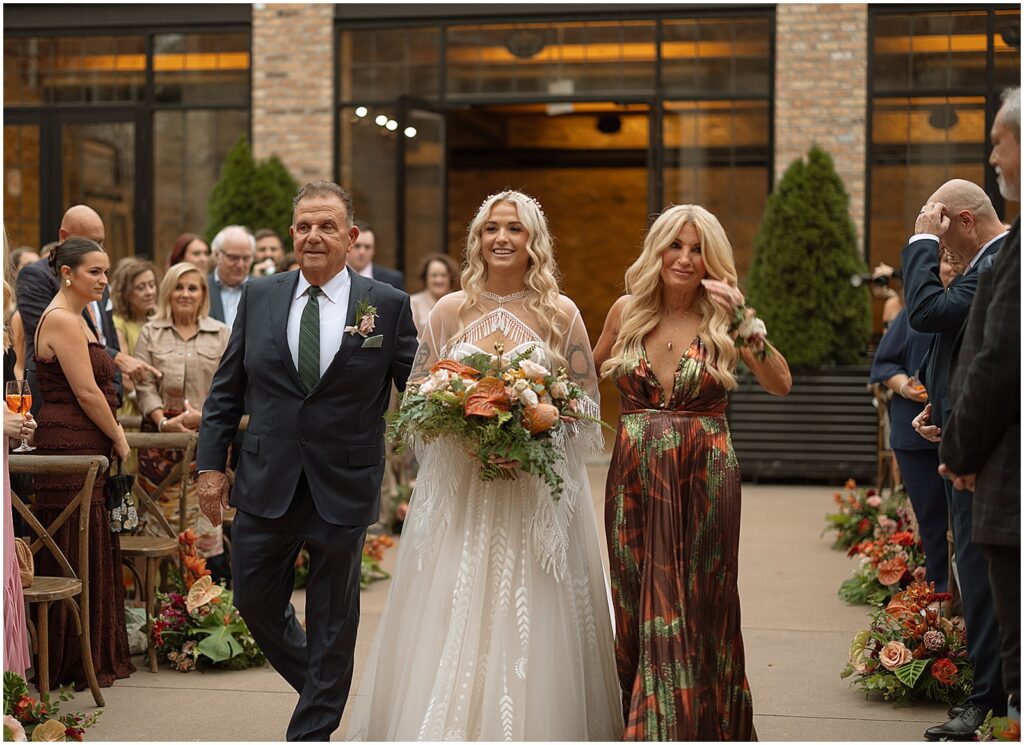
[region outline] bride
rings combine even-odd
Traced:
[[[599,538],[585,467],[585,457],[603,444],[599,426],[577,422],[564,440],[564,458],[559,465],[566,489],[556,504],[543,481],[518,470],[516,479],[482,482],[477,476],[479,465],[454,442],[441,440],[415,447],[420,469],[397,555],[394,578],[363,675],[348,735],[349,739],[383,741],[438,740],[619,740],[623,727],[606,584],[599,551]],[[410,380],[426,376],[438,358],[460,359],[502,343],[507,356],[535,348],[531,358],[555,371],[562,366],[588,394],[587,413],[599,415],[597,380],[586,329],[575,303],[558,291],[557,267],[544,214],[535,199],[514,190],[487,197],[469,227],[461,291],[442,297],[430,314]],[[515,469],[515,461],[501,461],[502,468]]]

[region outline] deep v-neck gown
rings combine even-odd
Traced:
[[[644,353],[615,381],[621,395],[621,413],[607,483],[605,509],[615,615],[617,663],[626,722],[625,740],[755,740],[750,692],[745,678],[737,579],[741,478],[725,416],[727,393],[705,370],[705,348],[698,337],[683,354],[676,369],[671,391],[664,391]]]

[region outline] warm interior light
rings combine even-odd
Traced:
[[[386,129],[390,131],[395,131],[398,127],[397,121],[393,120],[388,120],[385,125]]]
[[[368,108],[364,106],[360,106],[355,109],[355,116],[361,118],[365,117],[368,113]]]
[[[389,121],[387,115],[379,114],[375,119],[375,123],[380,126],[385,126]]]
[[[408,138],[413,138],[417,135],[417,131],[414,127],[410,126],[405,128],[404,133]]]

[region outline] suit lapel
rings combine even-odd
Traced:
[[[373,282],[346,268],[349,273],[351,283],[349,300],[345,323],[345,327],[357,325],[356,312],[360,302],[364,301],[373,306]],[[317,384],[310,393],[315,393],[337,375],[355,349],[359,348],[364,341],[363,337],[357,334],[344,333],[341,344],[330,365]]]
[[[301,391],[305,390],[294,364],[288,344],[287,332],[288,328],[288,318],[293,297],[298,280],[298,272],[282,275],[278,277],[269,298],[270,310],[270,329],[277,349],[289,374]]]

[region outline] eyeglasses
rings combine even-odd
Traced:
[[[243,255],[237,255],[225,253],[220,253],[222,258],[231,263],[244,263],[252,261],[253,257],[253,254]]]

